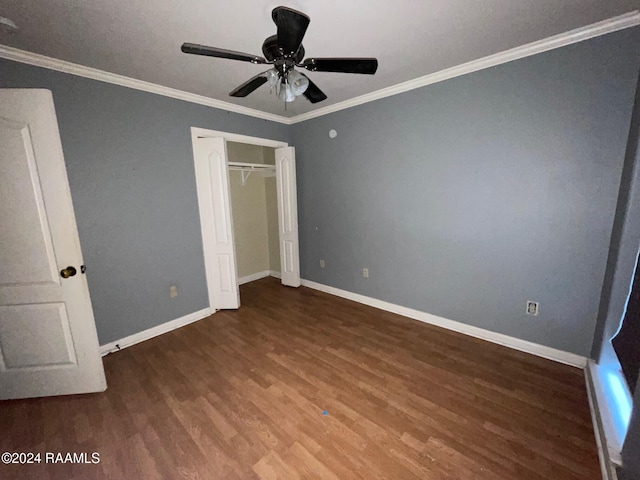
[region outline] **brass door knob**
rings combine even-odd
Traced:
[[[71,266],[68,266],[60,271],[60,274],[62,278],[68,278],[72,276],[76,275],[77,271],[75,267]]]

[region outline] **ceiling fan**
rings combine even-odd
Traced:
[[[189,43],[184,43],[181,48],[182,52],[192,54],[244,61],[256,64],[268,64],[274,67],[255,76],[232,91],[229,95],[235,97],[245,97],[267,82],[274,87],[279,98],[286,103],[294,101],[297,96],[303,95],[312,103],[319,103],[328,97],[304,74],[295,69],[296,66],[310,71],[366,74],[373,75],[379,66],[376,58],[308,58],[303,61],[305,53],[302,41],[311,20],[307,15],[287,7],[280,6],[272,10],[272,18],[277,27],[277,34],[267,38],[262,45],[263,57],[235,51]]]

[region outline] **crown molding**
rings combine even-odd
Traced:
[[[172,88],[85,66],[26,51],[0,44],[0,58],[11,60],[18,62],[104,82],[181,100],[262,119],[285,124],[290,124],[290,119],[285,117],[242,106],[200,95]]]
[[[636,10],[631,12],[583,27],[482,58],[388,87],[341,102],[290,118],[288,124],[294,124],[370,102],[467,74],[513,61],[576,43],[613,32],[640,25],[640,11]]]
[[[288,125],[294,124],[415,89],[527,57],[610,33],[640,25],[640,10],[634,11],[557,35],[459,65],[366,94],[289,118],[168,87],[41,55],[0,44],[0,57],[19,62],[139,90],[236,113]]]

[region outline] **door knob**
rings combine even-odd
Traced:
[[[68,278],[72,276],[76,275],[77,271],[75,267],[71,266],[68,266],[60,271],[60,274],[62,278]]]

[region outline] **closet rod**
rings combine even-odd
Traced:
[[[263,174],[266,176],[275,176],[275,165],[262,164],[258,164],[238,162],[228,162],[229,170],[235,170],[241,172],[241,180],[242,186],[245,186],[247,180],[252,172],[258,172]]]
[[[257,170],[266,171],[271,170],[275,171],[275,165],[263,164],[248,163],[238,162],[228,162],[229,169],[238,170],[246,170],[259,171]]]

